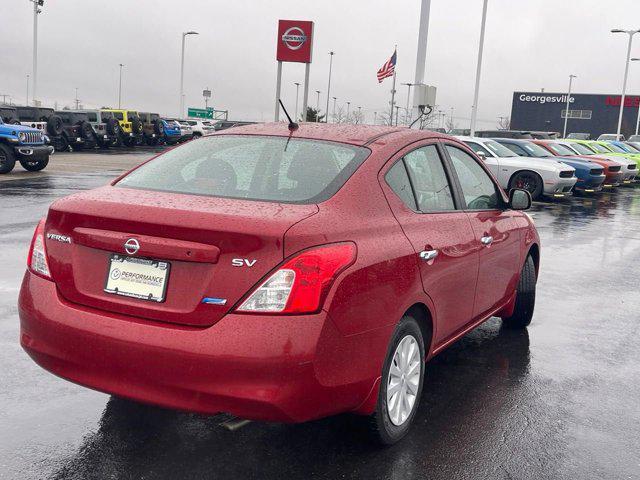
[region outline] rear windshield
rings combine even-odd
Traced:
[[[117,186],[191,194],[290,203],[318,203],[326,200],[336,193],[368,156],[369,150],[365,148],[336,143],[292,138],[288,143],[286,137],[221,135],[198,140],[169,151],[135,170],[118,182]]]
[[[583,144],[577,143],[571,143],[570,146],[580,154],[583,155],[595,155],[595,152],[588,147]]]
[[[563,144],[557,143],[548,143],[547,145],[556,155],[565,156],[575,156],[576,152],[572,150],[568,147]]]

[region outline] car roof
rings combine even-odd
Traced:
[[[292,137],[339,142],[356,145],[367,145],[385,137],[397,141],[404,140],[408,142],[431,138],[454,138],[437,132],[423,130],[415,130],[403,127],[378,126],[361,124],[357,125],[351,124],[332,124],[308,122],[301,122],[298,129],[294,131]],[[242,134],[280,136],[289,136],[288,124],[284,122],[274,122],[270,123],[261,123],[239,126],[229,130],[220,131],[217,135],[235,135]]]

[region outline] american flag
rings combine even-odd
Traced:
[[[395,71],[396,59],[396,50],[391,57],[377,72],[377,77],[379,84],[386,78],[393,76]]]

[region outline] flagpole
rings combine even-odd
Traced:
[[[396,91],[395,86],[396,88],[396,76],[397,56],[397,44],[393,52],[396,58],[396,59],[394,67],[393,82],[391,93],[390,119],[390,126],[393,126],[393,118],[394,100]]]

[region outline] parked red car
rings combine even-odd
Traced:
[[[529,193],[513,189],[508,197],[473,152],[458,140],[435,133],[403,128],[304,124],[291,133],[279,123],[234,128],[167,151],[104,187],[56,200],[36,229],[19,298],[22,346],[40,366],[66,379],[107,393],[172,408],[205,413],[226,412],[248,419],[299,422],[348,411],[367,416],[374,437],[387,445],[403,437],[414,419],[424,380],[424,362],[493,315],[502,317],[505,325],[522,328],[529,324],[533,312],[540,251],[538,234],[530,218],[519,210],[530,207]]]
[[[546,149],[554,155],[559,156],[565,156],[585,159],[598,164],[604,168],[605,180],[603,183],[603,188],[609,188],[619,186],[622,182],[624,174],[621,169],[621,165],[618,163],[605,158],[589,155],[579,155],[561,142],[557,140],[530,140]]]

